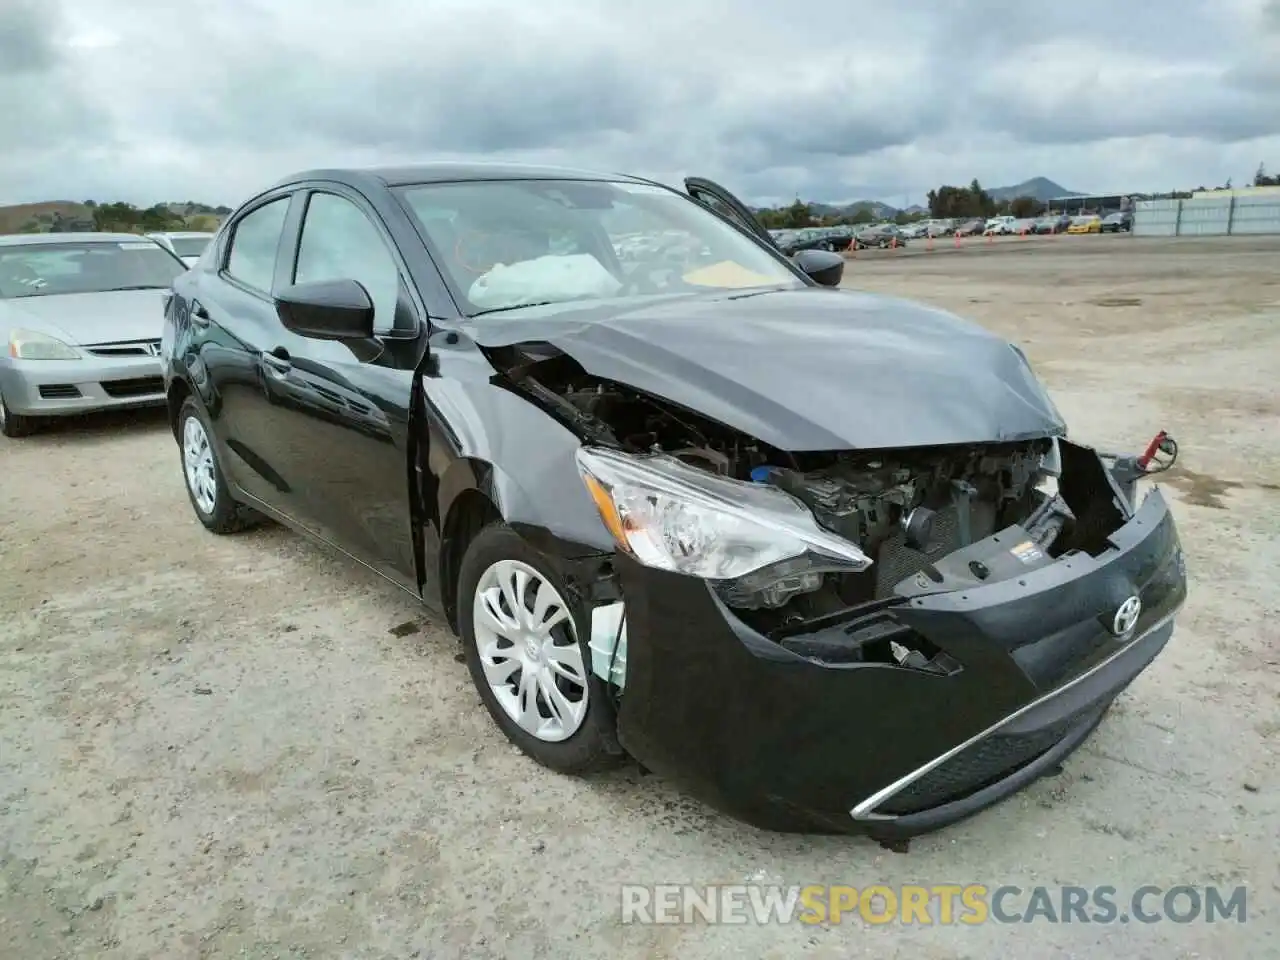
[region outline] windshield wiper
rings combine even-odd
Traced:
[[[531,307],[537,307],[573,302],[569,300],[562,301],[545,301],[525,303],[518,303],[509,305],[486,309],[470,315],[472,318],[476,317],[496,313]]]

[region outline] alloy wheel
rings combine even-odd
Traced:
[[[557,590],[533,567],[517,560],[501,560],[490,565],[479,578],[473,597],[473,621],[474,639],[485,678],[498,704],[521,729],[543,742],[560,742],[571,738],[581,726],[588,707],[588,688],[584,660],[570,607]]]
[[[199,510],[206,515],[213,515],[217,498],[217,483],[213,453],[206,430],[198,418],[189,415],[183,425],[183,454],[184,472],[188,488]]]

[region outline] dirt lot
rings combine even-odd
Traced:
[[[863,840],[763,835],[718,816],[632,769],[589,783],[556,777],[514,753],[483,713],[452,639],[402,594],[275,527],[224,540],[203,533],[184,500],[176,447],[158,416],[92,419],[0,447],[0,950],[2,958],[363,957],[743,957],[1066,958],[1071,957],[1276,958],[1280,928],[1280,764],[1280,240],[1146,240],[1124,236],[1040,239],[860,256],[847,270],[849,285],[923,299],[971,316],[1025,345],[1080,440],[1132,448],[1164,426],[1181,441],[1180,468],[1166,479],[1189,557],[1193,593],[1170,646],[1060,776],[898,855]],[[1248,923],[900,927],[620,926],[618,884],[669,882],[1112,885],[1124,894],[1143,884],[1249,885]]]

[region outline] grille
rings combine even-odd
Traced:
[[[108,396],[115,398],[123,398],[143,396],[163,393],[163,379],[159,376],[103,381],[101,385]]]
[[[94,345],[87,348],[90,353],[96,356],[109,358],[131,356],[158,356],[160,348],[160,339],[101,344]]]
[[[42,399],[71,399],[81,397],[81,392],[74,384],[44,384],[39,386],[39,394]]]
[[[1102,710],[1094,708],[1029,733],[1016,735],[993,734],[964,750],[880,805],[876,812],[901,815],[923,811],[961,798],[1009,776],[1052,748],[1074,729],[1093,722]]]

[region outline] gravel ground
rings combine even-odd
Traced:
[[[176,447],[158,414],[84,419],[20,442],[0,440],[0,958],[389,957],[744,957],[1065,958],[1069,957],[1272,958],[1277,957],[1280,698],[1280,338],[1280,240],[1165,240],[1124,237],[1053,238],[860,255],[847,269],[847,284],[924,299],[973,317],[1024,345],[1081,440],[1133,449],[1163,426],[1181,441],[1179,468],[1165,479],[1189,558],[1193,592],[1171,644],[1064,771],[979,817],[891,853],[866,840],[765,835],[719,816],[633,768],[585,783],[553,775],[513,752],[483,712],[452,637],[402,593],[277,527],[219,539],[199,528],[183,495]],[[1114,885],[1123,895],[1143,884],[1248,885],[1247,924],[888,926],[621,925],[619,883],[690,883]]]

